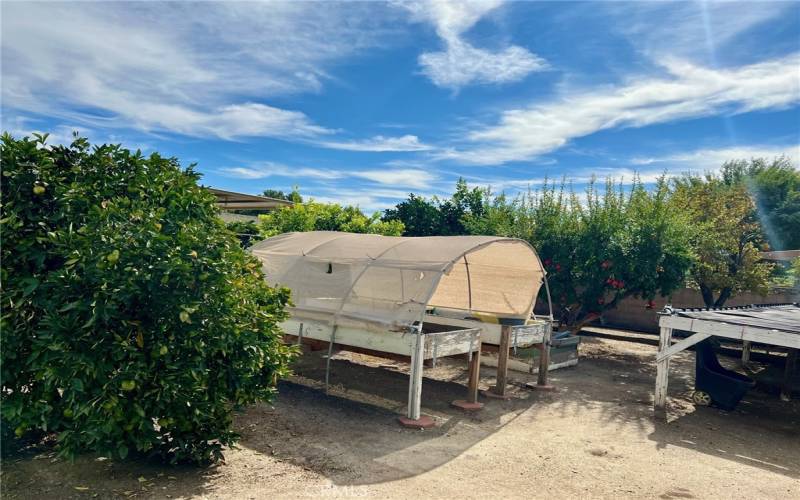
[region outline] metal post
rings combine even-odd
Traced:
[[[332,329],[331,338],[330,336],[327,358],[326,363],[325,386],[325,390],[327,394],[329,386],[330,367],[333,348],[335,341],[335,337],[338,325],[334,325]]]

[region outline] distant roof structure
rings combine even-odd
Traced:
[[[272,210],[279,208],[293,205],[293,202],[287,200],[227,191],[213,188],[206,188],[216,196],[216,202],[218,207],[222,210],[244,210],[249,209]]]
[[[254,216],[244,215],[230,212],[222,211],[219,215],[222,220],[227,223],[236,222],[249,222],[258,223],[258,217]]]
[[[766,260],[777,261],[790,261],[796,258],[800,258],[800,250],[785,250],[781,251],[777,251],[761,252],[761,258]]]

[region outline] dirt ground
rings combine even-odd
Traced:
[[[332,362],[331,395],[320,390],[324,376],[324,360],[318,352],[304,357],[293,380],[281,384],[279,397],[274,406],[258,405],[238,415],[236,425],[243,437],[239,449],[226,451],[226,463],[211,468],[169,467],[146,461],[115,462],[84,455],[73,463],[53,459],[52,450],[42,447],[3,460],[2,498],[304,498],[308,497],[459,498],[501,497],[506,498],[800,498],[800,401],[782,402],[774,395],[752,390],[734,413],[710,408],[694,408],[689,399],[693,375],[693,354],[684,352],[673,358],[669,423],[654,419],[652,407],[655,347],[606,339],[583,338],[579,366],[552,372],[551,379],[558,389],[555,393],[531,392],[522,386],[535,377],[511,371],[515,399],[508,401],[489,400],[481,412],[469,416],[449,407],[448,402],[466,395],[464,362],[456,359],[427,370],[423,390],[423,412],[437,418],[436,428],[419,432],[399,427],[394,418],[404,409],[408,386],[402,363],[342,353]],[[492,384],[493,368],[482,369],[482,385]]]

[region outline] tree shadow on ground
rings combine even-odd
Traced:
[[[585,416],[589,408],[597,426],[647,438],[658,448],[679,447],[799,479],[800,473],[800,402],[782,403],[773,396],[751,390],[735,412],[725,412],[712,408],[696,408],[688,402],[694,378],[693,355],[684,352],[674,357],[670,377],[671,423],[654,420],[652,402],[655,372],[655,349],[631,350],[624,346],[588,342],[579,366],[551,372],[551,380],[559,388],[557,393],[532,392],[520,387],[536,376],[510,372],[515,399],[508,401],[481,399],[487,406],[477,414],[465,414],[449,406],[451,400],[465,398],[466,370],[463,360],[444,361],[434,369],[426,368],[423,386],[423,413],[436,417],[438,426],[421,432],[400,427],[395,419],[405,411],[408,378],[405,365],[385,360],[333,359],[330,395],[323,390],[325,360],[318,356],[306,356],[295,368],[298,377],[280,384],[278,397],[273,405],[257,405],[236,414],[235,427],[242,435],[239,452],[228,452],[228,463],[213,467],[168,466],[147,460],[107,461],[86,454],[74,462],[52,461],[52,450],[45,447],[3,463],[3,498],[86,498],[214,496],[241,483],[242,488],[285,478],[306,485],[319,484],[320,475],[337,485],[375,484],[415,476],[458,459],[479,459],[471,448],[513,422],[535,425],[538,418]],[[493,385],[495,369],[483,367],[481,375],[482,387]],[[552,425],[540,432],[564,432]],[[478,462],[484,473],[493,466]],[[75,490],[86,485],[90,490]]]
[[[242,446],[264,453],[269,453],[324,475],[336,484],[354,485],[380,483],[417,475],[445,464],[495,432],[539,401],[550,399],[550,395],[541,395],[519,388],[514,390],[518,397],[509,401],[480,399],[487,405],[478,413],[465,413],[450,407],[450,402],[466,397],[466,374],[461,368],[462,363],[445,363],[434,369],[426,369],[426,374],[438,371],[439,379],[425,377],[423,381],[423,413],[435,417],[437,426],[423,431],[403,428],[397,423],[397,417],[405,413],[408,377],[403,371],[357,364],[346,360],[333,360],[330,382],[335,389],[326,395],[322,387],[309,387],[307,381],[320,383],[324,378],[324,362],[295,369],[307,383],[281,382],[280,397],[273,408],[263,405],[248,411],[237,419],[237,425],[243,432]],[[482,383],[491,382],[495,370],[483,368]]]

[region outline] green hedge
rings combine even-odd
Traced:
[[[273,398],[277,379],[286,375],[292,351],[282,345],[278,323],[284,319],[289,292],[266,285],[258,262],[242,250],[235,236],[218,219],[213,197],[197,185],[198,175],[191,168],[182,169],[177,160],[133,152],[116,145],[90,146],[86,139],[76,139],[71,146],[46,147],[44,137],[16,140],[6,134],[2,135],[2,424],[20,436],[31,430],[56,432],[62,455],[71,456],[86,449],[121,458],[135,452],[158,455],[171,460],[212,461],[220,458],[222,447],[236,442],[230,414],[234,407]]]

